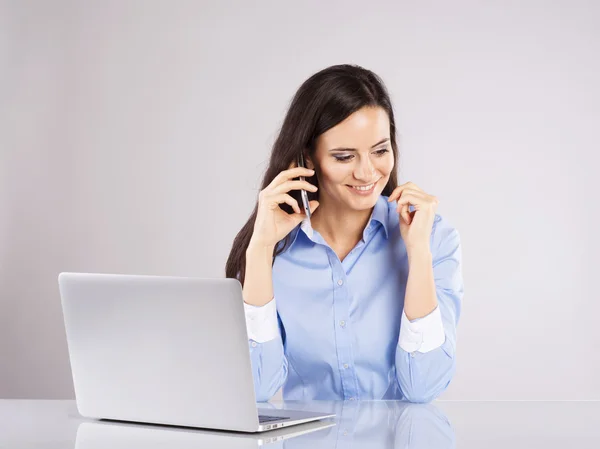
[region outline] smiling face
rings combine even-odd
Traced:
[[[394,167],[394,158],[390,140],[390,127],[388,115],[381,107],[366,107],[357,111],[340,123],[319,136],[316,142],[315,161],[309,161],[308,168],[314,167],[319,181],[319,203],[324,204],[335,204],[339,207],[361,210],[373,207],[388,181]],[[356,186],[367,186],[368,190],[357,190]]]

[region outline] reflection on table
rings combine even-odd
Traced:
[[[157,448],[188,449],[204,447],[215,449],[246,449],[267,446],[271,448],[341,448],[345,447],[392,448],[455,448],[454,430],[445,414],[432,404],[414,404],[395,401],[338,402],[318,401],[309,403],[288,402],[261,404],[261,408],[296,409],[337,414],[335,419],[299,425],[267,432],[253,434],[117,422],[111,421],[83,422],[78,426],[75,449],[148,449]]]

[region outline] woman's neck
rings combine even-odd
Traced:
[[[334,245],[340,247],[354,246],[362,238],[363,232],[373,211],[373,208],[358,211],[345,208],[344,209],[325,203],[320,203],[318,208],[311,217],[311,224],[314,229],[319,232],[330,245]]]

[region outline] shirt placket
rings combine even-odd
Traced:
[[[347,285],[347,277],[344,269],[334,252],[330,249],[329,254],[330,262],[332,269],[334,286],[333,290],[334,294],[334,326],[336,338],[338,362],[338,369],[340,373],[342,387],[344,394],[344,399],[350,400],[354,400],[358,399],[358,393],[356,389],[357,382],[355,378],[354,363],[352,352],[349,317],[350,300]]]

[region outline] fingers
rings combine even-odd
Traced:
[[[405,223],[410,224],[411,220],[410,211],[409,206],[415,202],[414,196],[404,194],[400,199],[396,208],[396,212],[400,214]]]
[[[428,195],[420,191],[413,190],[409,189],[404,189],[398,199],[398,206],[403,203],[403,199],[411,197],[413,201],[411,204],[422,203],[427,201]]]
[[[273,179],[269,185],[260,192],[260,196],[270,196],[287,192],[291,190],[298,190],[303,189],[310,192],[316,192],[318,188],[303,179],[303,176],[312,177],[314,174],[314,170],[296,166],[296,162],[292,161],[290,164],[288,169],[281,172]],[[299,180],[291,181],[289,180],[298,177],[302,178]]]
[[[302,189],[313,192],[315,192],[319,189],[316,186],[306,181],[287,181],[275,187],[272,191],[274,193],[283,193],[287,192],[291,190],[298,190]]]
[[[403,204],[400,208],[400,214],[405,223],[410,224],[411,219],[410,218],[409,204],[407,203],[408,204]]]
[[[430,206],[434,207],[438,205],[439,201],[436,196],[429,195],[420,188],[410,181],[404,184],[395,188],[388,198],[388,202],[391,202],[395,200],[398,202],[396,210],[407,224],[410,224],[414,215],[415,211],[410,212],[410,205],[414,206],[416,211],[425,207]]]
[[[304,180],[302,176],[311,177],[315,174],[314,170],[297,166],[297,161],[293,161],[289,164],[288,169],[281,172],[272,180],[270,184],[259,193],[259,201],[267,205],[272,209],[283,203],[289,204],[298,215],[302,213],[297,201],[287,193],[291,190],[299,190],[303,189],[309,192],[315,192],[319,189],[312,184]],[[291,179],[300,177],[300,180],[291,181]]]
[[[397,210],[398,210],[403,206],[413,205],[418,209],[424,205],[430,202],[427,196],[421,194],[417,192],[416,193],[412,192],[407,192],[405,191],[402,195],[398,201],[398,205]]]
[[[410,224],[412,217],[414,211],[410,213],[409,205],[414,206],[415,210],[422,210],[428,207],[435,208],[439,202],[437,198],[420,192],[412,191],[407,191],[405,190],[399,200],[396,211],[401,214],[406,223]]]
[[[269,198],[269,206],[275,208],[273,207],[278,207],[279,204],[285,203],[289,205],[293,208],[296,213],[301,214],[302,212],[296,200],[288,194],[282,193],[283,194],[274,195]]]
[[[273,189],[282,183],[288,180],[301,176],[312,177],[314,174],[314,170],[301,167],[296,167],[281,172],[274,178],[267,188]]]
[[[406,183],[401,185],[395,188],[388,198],[388,202],[394,201],[396,199],[400,197],[403,191],[407,189],[425,193],[422,189],[412,182],[408,182]]]

